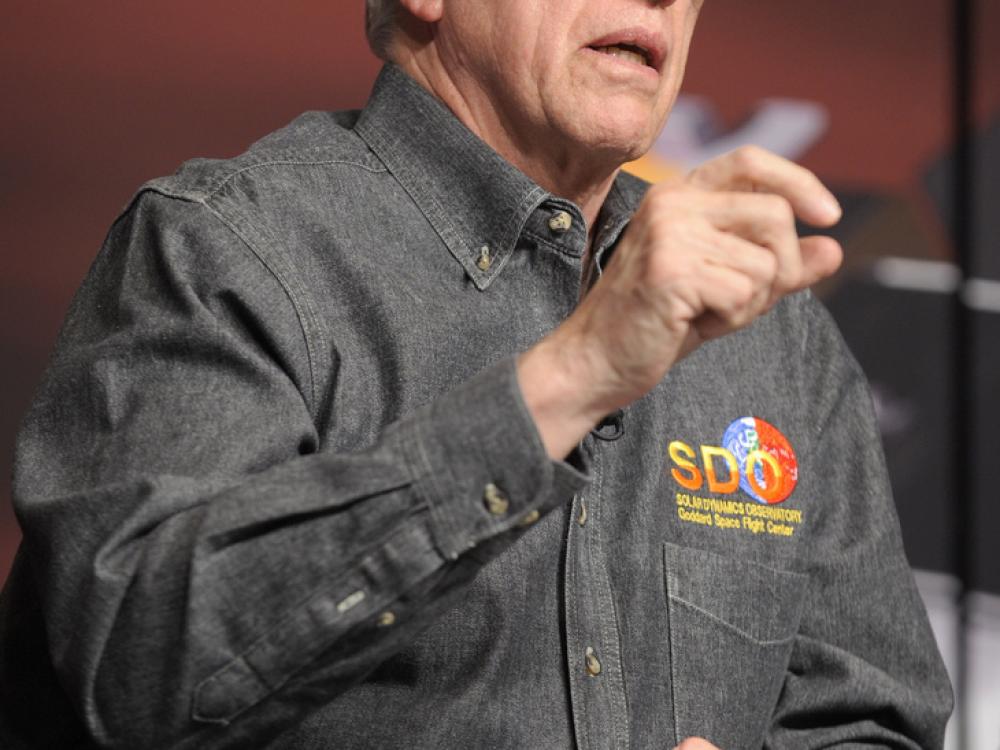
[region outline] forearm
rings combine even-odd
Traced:
[[[545,513],[565,501],[585,480],[574,469],[547,459],[517,390],[513,362],[505,362],[384,430],[376,446],[350,455],[289,456],[268,469],[248,475],[214,478],[162,473],[115,482],[116,467],[107,464],[98,486],[61,498],[26,476],[18,484],[19,505],[30,542],[45,539],[55,555],[37,557],[43,580],[52,593],[45,606],[54,650],[63,655],[58,666],[93,734],[109,744],[151,745],[154,738],[190,739],[197,746],[228,746],[234,737],[267,736],[302,718],[310,703],[289,696],[322,694],[329,701],[426,627],[484,561],[528,532],[525,516]],[[42,436],[27,430],[21,453],[37,455]],[[497,487],[507,504],[501,509],[483,498],[486,485]],[[63,505],[57,526],[50,523],[52,503]],[[225,734],[214,728],[230,722]],[[302,705],[293,716],[286,707]]]

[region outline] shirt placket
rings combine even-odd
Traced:
[[[591,434],[581,443],[581,449],[590,460],[592,479],[591,487],[573,497],[572,510],[567,524],[564,565],[564,613],[567,673],[576,741],[579,748],[624,748],[628,746],[628,713],[621,653],[621,639],[607,564],[607,550],[602,534],[601,518],[604,511],[604,472],[601,442]],[[574,216],[566,210],[553,210],[545,222],[548,236],[554,244],[571,241]],[[586,243],[586,232],[574,236],[578,242]]]
[[[565,548],[565,633],[567,645],[567,664],[577,744],[581,748],[624,748],[628,746],[629,728],[619,628],[606,561],[607,552],[602,535],[601,517],[604,512],[604,475],[600,444],[588,435],[582,449],[591,456],[592,485],[574,497]]]

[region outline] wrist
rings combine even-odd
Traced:
[[[601,368],[595,361],[595,357],[583,346],[573,344],[570,336],[558,330],[518,357],[517,364],[518,379],[524,400],[550,457],[556,460],[564,459],[600,420],[616,407],[604,405],[599,397],[601,389],[597,385],[600,381]]]

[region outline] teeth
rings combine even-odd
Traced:
[[[596,47],[597,51],[617,57],[625,59],[640,65],[648,65],[647,61],[644,55],[634,50],[616,46],[606,46],[604,47]]]

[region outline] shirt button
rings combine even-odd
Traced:
[[[580,509],[579,514],[577,520],[578,524],[582,527],[586,525],[588,518],[587,508],[584,500],[581,498],[580,505]]]
[[[396,620],[395,614],[391,611],[385,611],[378,617],[377,622],[378,626],[383,627],[388,627],[393,625]]]
[[[509,500],[501,490],[494,483],[488,483],[484,489],[484,493],[483,497],[485,506],[490,513],[495,516],[501,516],[507,513],[509,506]]]
[[[522,526],[530,526],[539,520],[541,514],[536,508],[528,513],[520,520],[519,524]]]
[[[493,259],[489,247],[484,245],[480,248],[479,255],[476,265],[482,271],[488,271],[492,265]]]
[[[573,221],[571,214],[562,210],[554,213],[549,219],[548,224],[551,231],[559,233],[563,233],[571,228]]]
[[[601,673],[602,669],[601,664],[592,647],[587,647],[585,651],[585,656],[586,670],[589,675],[595,677]]]

